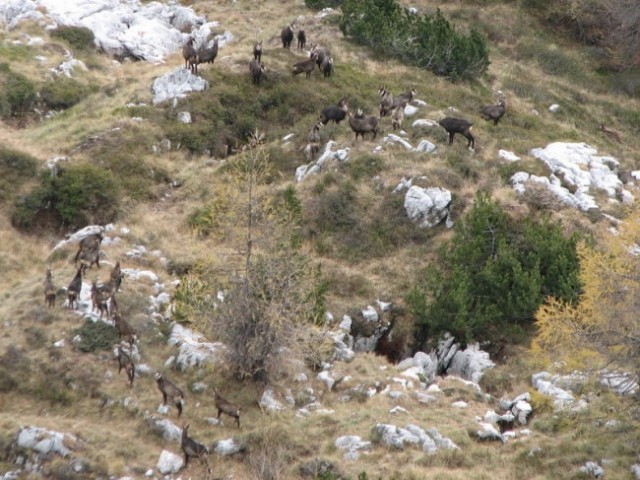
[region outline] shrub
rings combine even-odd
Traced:
[[[33,108],[37,98],[37,92],[33,83],[25,76],[17,72],[13,72],[7,64],[0,64],[0,117],[7,119],[14,117],[20,117],[24,115]]]
[[[88,50],[94,48],[94,42],[95,38],[92,30],[86,27],[70,26],[61,26],[51,30],[51,37],[60,39],[65,41],[73,48],[79,50]]]
[[[315,10],[321,10],[325,8],[336,8],[341,6],[344,0],[305,0],[305,5],[309,8]]]
[[[341,31],[359,44],[367,45],[380,54],[397,58],[406,63],[433,71],[437,75],[444,76],[453,80],[476,78],[486,71],[489,64],[487,43],[484,37],[473,28],[468,35],[460,34],[438,10],[435,17],[411,14],[406,11],[394,0],[345,0],[342,6],[343,14],[339,23]]]
[[[69,108],[78,103],[88,96],[91,90],[90,88],[74,79],[62,76],[53,81],[48,82],[43,85],[40,91],[42,99],[48,108],[61,110]]]
[[[30,155],[25,153],[0,146],[0,200],[7,200],[12,196],[27,179],[35,177],[37,169],[38,160]]]
[[[40,176],[40,184],[30,194],[16,202],[11,221],[15,227],[27,230],[43,227],[73,229],[96,223],[105,224],[114,221],[120,209],[120,193],[119,188],[111,172],[103,170],[90,164],[79,164],[60,169],[57,175],[53,176],[47,171]]]
[[[448,331],[462,341],[492,341],[492,348],[522,338],[523,333],[532,323],[535,312],[545,298],[550,296],[571,302],[576,300],[580,288],[578,260],[576,250],[578,236],[565,237],[560,226],[544,218],[538,222],[531,219],[513,220],[485,195],[478,195],[473,210],[456,225],[454,238],[442,247],[437,264],[428,268],[423,284],[415,288],[407,297],[407,302],[419,325],[418,344],[422,345],[428,339],[436,340],[443,332]]]
[[[115,327],[101,321],[94,322],[90,320],[86,320],[83,326],[73,331],[73,335],[80,335],[80,340],[76,345],[79,350],[85,352],[94,352],[100,350],[109,350],[114,344],[118,342],[118,333]]]

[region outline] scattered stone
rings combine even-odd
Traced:
[[[164,449],[161,453],[157,463],[156,468],[161,474],[172,474],[176,473],[180,471],[184,464],[183,457],[180,455],[175,454]]]
[[[233,455],[242,451],[246,448],[244,445],[234,439],[224,439],[216,442],[211,446],[210,450],[222,455],[228,456],[229,455]]]
[[[584,473],[593,477],[594,478],[604,478],[604,470],[597,462],[589,461],[584,465],[579,468],[580,472]]]
[[[468,433],[469,433],[470,437],[475,438],[481,441],[500,441],[505,444],[506,438],[492,425],[488,423],[480,422],[481,429],[479,430],[470,429]]]
[[[463,401],[456,401],[451,404],[452,407],[457,408],[464,409],[469,407],[468,403]]]
[[[275,397],[274,391],[268,388],[264,392],[260,400],[259,404],[262,409],[268,412],[274,412],[284,410],[284,405],[279,401]]]
[[[360,436],[341,436],[335,440],[334,444],[337,449],[345,451],[344,456],[345,460],[356,460],[359,456],[359,451],[364,450],[370,450],[371,446],[371,442],[362,440]]]
[[[409,218],[421,228],[430,228],[435,226],[447,218],[447,228],[453,225],[449,217],[452,198],[451,192],[445,189],[436,187],[430,188],[422,188],[414,185],[410,187],[405,196],[404,207]]]

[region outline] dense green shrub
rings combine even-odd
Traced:
[[[44,227],[69,229],[82,227],[92,223],[104,224],[114,221],[120,208],[120,190],[111,172],[103,170],[91,164],[80,164],[62,168],[55,177],[47,171],[40,176],[40,184],[28,195],[17,202],[12,217],[13,226],[27,230]]]
[[[381,54],[397,58],[406,63],[433,71],[437,75],[444,76],[454,80],[475,78],[485,72],[489,64],[487,43],[484,37],[473,28],[467,36],[458,32],[438,10],[435,17],[413,14],[404,9],[394,0],[345,0],[342,6],[343,14],[339,23],[342,32],[360,44],[366,45]]]
[[[79,50],[88,50],[94,48],[94,40],[95,38],[93,32],[88,27],[68,26],[59,26],[51,31],[51,36],[65,41],[73,48]]]
[[[321,10],[325,8],[336,8],[342,5],[344,0],[305,0],[305,5],[309,8],[315,10]]]
[[[6,200],[10,198],[26,180],[35,176],[37,171],[38,160],[28,154],[0,146],[0,200]]]
[[[0,117],[7,119],[13,117],[21,117],[33,108],[37,98],[37,93],[35,85],[26,77],[19,73],[12,71],[8,65],[4,63],[0,65]]]
[[[101,321],[96,321],[86,320],[83,326],[73,331],[73,335],[80,335],[80,340],[76,345],[79,350],[85,352],[94,352],[100,350],[109,350],[114,344],[118,342],[118,333],[115,327]]]
[[[408,304],[419,324],[418,344],[422,345],[428,339],[436,340],[443,332],[448,331],[462,341],[491,341],[494,345],[515,339],[532,323],[534,313],[545,298],[550,295],[567,301],[575,301],[580,290],[578,261],[575,249],[579,236],[565,237],[560,226],[546,219],[537,222],[530,219],[513,220],[485,195],[479,195],[473,208],[456,226],[454,238],[441,249],[438,263],[427,268],[423,283],[415,288],[407,297]]]
[[[74,79],[61,76],[54,80],[46,83],[42,86],[40,92],[42,99],[48,108],[53,109],[67,109],[78,103],[88,96],[91,91],[89,87],[81,83]]]

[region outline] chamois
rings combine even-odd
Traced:
[[[100,314],[100,320],[104,312],[108,318],[109,312],[108,303],[110,296],[110,292],[105,290],[102,284],[99,288],[95,279],[92,284],[91,292],[92,306],[92,310],[97,310]]]
[[[379,96],[381,97],[380,106],[380,117],[386,116],[390,114],[393,108],[393,95],[385,86],[381,86],[378,91]]]
[[[308,59],[304,60],[294,63],[293,68],[292,75],[295,76],[301,73],[305,73],[306,78],[310,78],[311,74],[315,68],[315,59]]]
[[[394,131],[395,130],[399,130],[403,121],[404,117],[404,107],[398,106],[393,109],[393,111],[391,117],[391,123]]]
[[[295,28],[292,23],[282,29],[281,34],[281,38],[283,46],[283,48],[290,48],[292,41],[294,37],[294,32]]]
[[[321,139],[320,130],[323,126],[322,120],[318,120],[313,126],[310,131],[308,136],[309,144],[309,152],[312,158],[319,152]]]
[[[47,269],[45,282],[44,283],[45,303],[47,307],[52,308],[55,306],[56,294],[56,288],[53,282],[52,277],[52,273],[51,269]]]
[[[601,131],[608,135],[611,138],[615,140],[620,143],[622,142],[624,137],[621,133],[616,130],[612,129],[608,127],[603,123],[601,123],[599,129]]]
[[[480,110],[480,114],[484,120],[493,120],[494,126],[498,124],[499,121],[505,113],[506,109],[505,102],[503,99],[499,99],[496,105],[485,106]]]
[[[195,73],[197,70],[196,58],[197,52],[194,46],[194,41],[193,37],[189,37],[188,41],[185,44],[182,49],[182,54],[185,61],[185,68],[190,69],[192,73]]]
[[[215,400],[215,404],[218,411],[218,419],[220,418],[221,412],[236,419],[236,423],[238,428],[240,428],[240,415],[241,409],[235,405],[229,402],[221,396],[216,388],[214,388]]]
[[[114,325],[118,331],[120,340],[128,341],[132,347],[135,341],[136,331],[121,315],[117,310],[117,306],[113,314]]]
[[[314,44],[310,52],[310,58],[315,59],[317,65],[319,70],[322,70],[322,64],[326,58],[330,57],[331,55],[329,50],[323,47],[318,47],[317,44]]]
[[[262,47],[263,40],[254,42],[253,52],[254,60],[258,60],[260,63],[263,50]]]
[[[464,119],[460,119],[451,117],[447,117],[437,122],[449,133],[449,144],[452,144],[455,134],[459,133],[469,140],[467,147],[473,149],[475,145],[475,139],[471,133],[472,123]]]
[[[321,67],[321,71],[322,71],[325,78],[329,77],[332,75],[333,71],[333,59],[330,57],[325,57],[325,58],[322,63]]]
[[[77,257],[79,261],[80,265],[84,272],[94,264],[100,268],[99,262],[100,254],[99,248],[93,248],[95,249],[82,250]]]
[[[120,345],[117,345],[117,353],[116,358],[118,362],[119,367],[118,372],[119,373],[124,369],[126,373],[129,380],[130,387],[134,386],[133,385],[135,374],[135,365],[130,355],[125,352]]]
[[[337,124],[345,118],[348,112],[348,102],[345,96],[339,100],[338,105],[332,105],[324,108],[321,113],[320,120],[324,126],[330,121],[333,120]]]
[[[411,102],[418,92],[414,89],[411,89],[406,92],[404,92],[398,95],[393,97],[392,109],[400,106],[404,109],[410,101]]]
[[[178,410],[178,417],[180,417],[183,409],[184,397],[183,391],[163,376],[159,371],[155,376],[158,387],[163,396],[163,404],[166,405],[169,398],[173,402]]]
[[[219,45],[219,40],[217,36],[213,42],[212,46],[203,48],[198,50],[196,54],[195,63],[195,72],[197,75],[198,65],[204,63],[209,63],[213,64],[218,53]]]
[[[81,239],[79,243],[79,248],[75,256],[74,261],[75,265],[83,258],[87,261],[92,260],[89,267],[94,263],[100,268],[99,261],[99,251],[100,245],[103,239],[103,235],[100,231],[99,233],[91,234]]]
[[[372,139],[375,139],[377,134],[377,129],[379,121],[379,117],[375,116],[364,116],[362,110],[358,109],[356,115],[349,114],[349,125],[356,135],[356,141],[359,135],[361,135],[364,142],[364,133],[373,133]]]
[[[297,45],[298,49],[304,49],[306,45],[306,36],[305,31],[304,29],[300,29],[297,34]]]
[[[265,67],[263,63],[259,60],[255,58],[251,60],[249,66],[250,76],[253,84],[259,86],[261,78],[263,72],[267,72]]]
[[[124,276],[121,269],[120,261],[117,261],[114,267],[110,273],[110,282],[113,286],[113,293],[115,294],[119,289]]]
[[[187,424],[182,428],[181,443],[181,448],[184,454],[185,461],[184,466],[186,468],[191,457],[196,458],[201,458],[209,452],[207,448],[203,445],[188,437],[188,432],[189,424]]]
[[[80,266],[77,271],[74,277],[67,287],[68,303],[68,308],[74,310],[77,306],[77,299],[80,294],[82,286],[82,278],[83,268],[84,267]]]

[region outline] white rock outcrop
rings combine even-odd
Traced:
[[[184,464],[183,457],[180,455],[175,454],[164,449],[161,453],[156,466],[157,469],[162,475],[178,473]]]
[[[180,67],[155,79],[152,86],[153,101],[154,105],[169,100],[183,98],[189,93],[197,91],[203,91],[209,88],[209,83],[201,77],[191,73],[191,71],[182,67]]]
[[[418,187],[414,185],[410,187],[405,196],[404,205],[405,210],[409,218],[421,228],[430,228],[435,226],[447,218],[447,227],[450,228],[453,224],[449,217],[449,211],[452,199],[451,192],[445,189],[437,187],[427,188]]]

